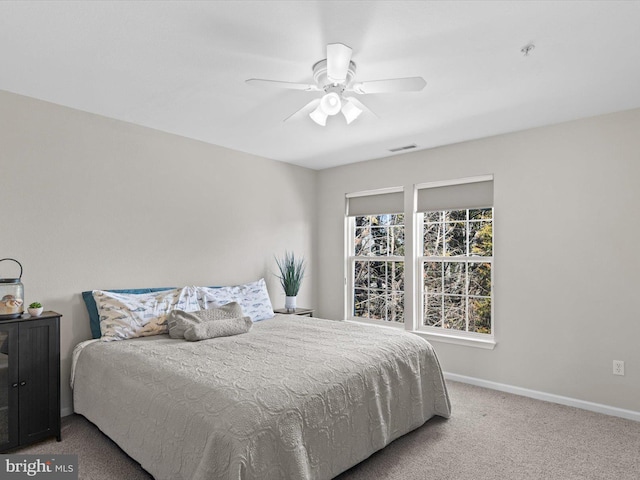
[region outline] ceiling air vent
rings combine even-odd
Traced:
[[[408,145],[400,147],[389,149],[390,152],[394,153],[407,150],[413,149],[417,147],[415,144],[410,144],[412,145]]]

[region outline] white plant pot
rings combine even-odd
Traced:
[[[40,308],[28,308],[28,313],[32,316],[39,316],[41,315],[43,311],[43,307],[38,307]]]
[[[286,296],[285,299],[285,308],[286,310],[291,312],[295,311],[296,307],[296,301],[297,297],[295,296]]]

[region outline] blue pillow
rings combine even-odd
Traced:
[[[82,296],[89,314],[92,337],[96,339],[101,337],[100,321],[97,306],[91,290],[82,292]],[[125,289],[117,290],[107,290],[105,291],[116,293],[138,294],[142,294],[174,289],[176,287],[164,287],[162,288]]]

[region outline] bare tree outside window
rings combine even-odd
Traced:
[[[352,259],[353,287],[353,316],[401,323],[404,322],[404,267],[405,241],[404,214],[386,214],[382,215],[357,216],[354,219],[354,231]]]
[[[423,326],[486,334],[492,334],[492,311],[491,307],[492,293],[493,233],[493,208],[483,209],[452,210],[423,213],[423,275],[424,310]]]

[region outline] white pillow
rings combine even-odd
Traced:
[[[100,322],[101,340],[106,341],[121,340],[138,337],[155,335],[167,333],[166,316],[172,309],[179,309],[185,311],[192,311],[199,310],[195,288],[191,287],[182,288],[144,294],[128,294],[94,290],[92,293],[97,305]]]
[[[275,316],[273,309],[264,279],[262,277],[260,280],[242,285],[213,288],[209,287],[196,287],[200,308],[205,309],[219,307],[231,302],[237,302],[241,307],[244,315],[249,316],[253,322],[271,318]]]

